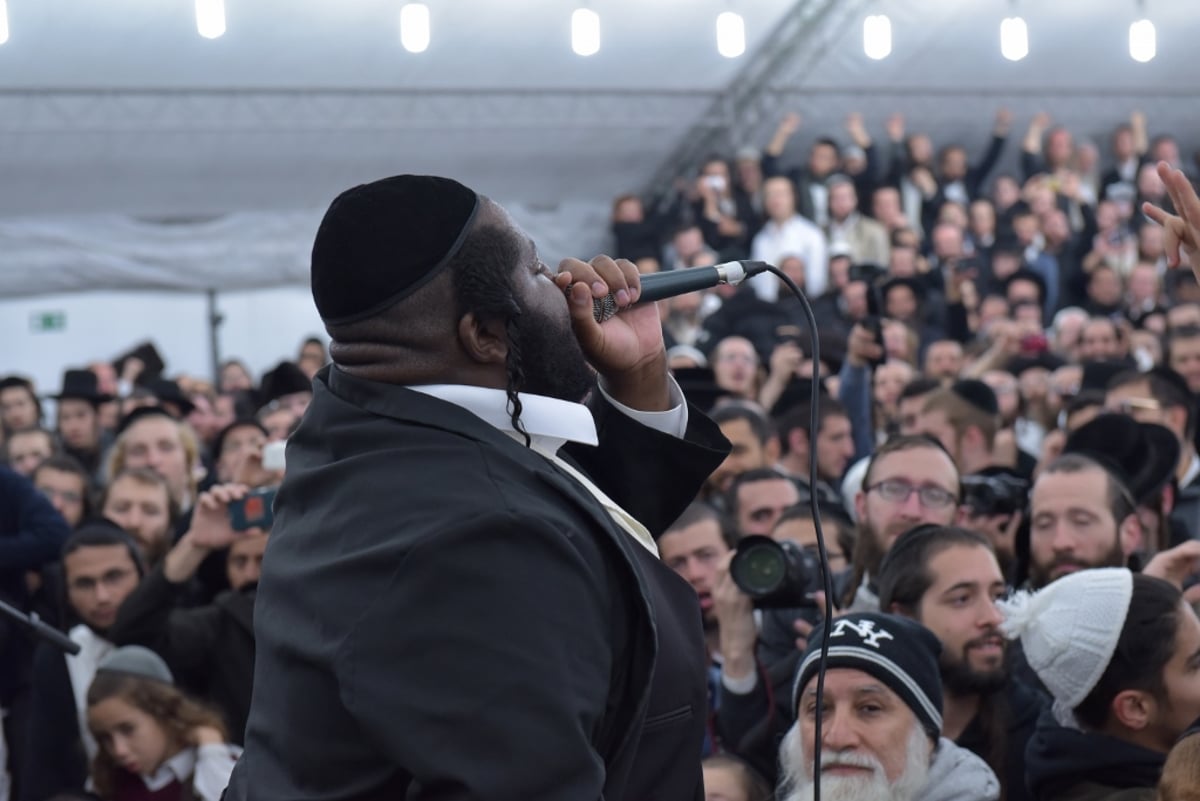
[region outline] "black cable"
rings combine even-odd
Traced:
[[[813,762],[814,801],[821,801],[821,773],[823,694],[831,628],[829,624],[834,601],[832,580],[817,500],[818,492],[812,491],[809,500],[817,541],[825,601],[825,616],[818,660],[817,684],[815,702],[816,706]],[[812,383],[810,393],[810,443],[814,443],[819,426],[820,353],[818,327],[813,311],[805,295],[790,278],[775,266],[767,265],[766,270],[779,278],[798,299],[811,334]],[[817,448],[810,446],[809,461],[809,476],[815,491],[815,483],[818,479]],[[799,726],[800,714],[797,709],[797,721]]]

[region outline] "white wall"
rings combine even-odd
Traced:
[[[96,292],[41,296],[0,301],[0,342],[5,343],[0,356],[0,375],[19,373],[33,378],[40,392],[53,393],[60,386],[62,370],[96,360],[112,359],[140,341],[153,339],[167,364],[167,372],[209,376],[211,360],[206,296],[158,292]],[[324,339],[324,332],[307,287],[235,292],[218,296],[218,310],[225,320],[217,331],[221,358],[240,357],[257,377],[284,358],[294,359],[304,338],[315,333]],[[59,311],[65,315],[65,329],[58,331],[32,331],[31,316]]]

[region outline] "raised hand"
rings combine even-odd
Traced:
[[[1144,203],[1142,209],[1145,214],[1164,228],[1165,234],[1164,248],[1168,267],[1175,268],[1181,266],[1181,256],[1187,259],[1194,274],[1200,279],[1200,198],[1188,179],[1180,170],[1171,168],[1166,162],[1158,162],[1157,172],[1164,184],[1175,210],[1175,215],[1149,202]]]

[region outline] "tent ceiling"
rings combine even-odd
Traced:
[[[0,217],[51,218],[66,225],[73,215],[109,213],[157,217],[316,210],[350,183],[401,171],[450,173],[536,217],[564,209],[562,224],[591,226],[559,231],[561,239],[597,244],[607,198],[641,186],[695,124],[736,127],[736,143],[765,141],[779,112],[798,107],[810,122],[796,141],[798,151],[812,135],[838,129],[847,110],[863,109],[876,133],[891,110],[905,111],[915,126],[982,145],[993,109],[1003,102],[1016,110],[1020,127],[1036,109],[1047,108],[1076,129],[1100,137],[1135,106],[1145,109],[1155,130],[1172,130],[1195,146],[1197,85],[1188,80],[1195,27],[1192,0],[1153,0],[1145,11],[1158,25],[1159,57],[1148,65],[1128,58],[1125,32],[1137,13],[1135,0],[1022,0],[1015,5],[1030,24],[1030,57],[1013,65],[998,55],[998,22],[1014,5],[1008,0],[839,0],[767,87],[762,118],[730,121],[709,109],[745,62],[716,54],[712,24],[718,12],[733,7],[746,17],[750,51],[795,4],[821,5],[829,0],[591,0],[603,22],[601,53],[585,60],[569,51],[569,0],[426,0],[433,14],[433,46],[423,55],[408,54],[398,45],[398,0],[226,0],[229,33],[217,41],[202,40],[195,32],[191,0],[8,0],[11,40],[0,48]],[[896,44],[891,58],[873,63],[862,54],[860,21],[866,12],[889,13]],[[0,252],[0,273],[15,268]]]

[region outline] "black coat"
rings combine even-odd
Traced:
[[[329,367],[317,375],[313,402],[288,447],[288,472],[276,502],[276,519],[255,609],[257,663],[245,748],[227,792],[228,801],[284,799],[460,799],[669,801],[703,798],[699,761],[705,725],[707,659],[695,591],[618,527],[589,494],[540,455],[458,406],[405,388],[357,379]],[[715,425],[692,408],[686,442],[645,428],[600,400],[593,406],[601,446],[563,449],[606,493],[657,534],[674,520],[729,449]]]
[[[179,684],[208,700],[221,711],[230,731],[230,742],[241,744],[249,711],[254,670],[255,646],[253,627],[254,592],[227,591],[218,596],[212,605],[183,609],[176,606],[187,594],[190,584],[171,584],[160,567],[146,577],[132,594],[122,603],[117,620],[108,633],[109,639],[119,646],[140,644],[157,652],[168,662]]]
[[[41,642],[34,651],[33,670],[30,691],[31,714],[28,721],[20,773],[19,796],[20,801],[43,801],[59,793],[83,792],[88,776],[89,765],[80,733],[77,707],[65,657],[60,649]]]

